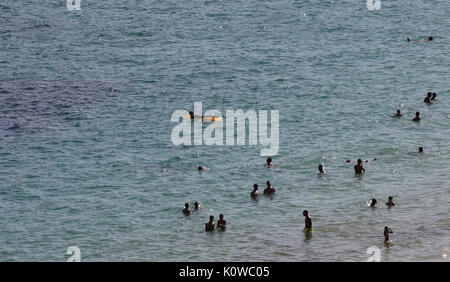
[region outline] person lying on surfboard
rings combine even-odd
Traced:
[[[200,115],[195,115],[193,111],[190,111],[189,114],[189,118],[192,119],[201,119],[203,121],[212,121],[219,120],[222,118],[219,116],[212,116],[206,115],[208,116]]]

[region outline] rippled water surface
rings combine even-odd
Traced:
[[[78,246],[85,261],[366,261],[368,246],[380,247],[382,261],[448,261],[447,253],[450,247],[450,146],[450,48],[450,4],[447,0],[421,1],[383,1],[380,11],[368,11],[365,1],[174,1],[135,0],[131,1],[81,1],[81,11],[67,11],[64,1],[21,1],[3,0],[0,7],[0,261],[65,261],[68,246]],[[170,122],[171,114],[178,109],[192,109],[195,101],[203,101],[203,110],[280,110],[280,149],[274,158],[275,169],[266,169],[258,146],[173,146],[170,137],[175,123]],[[229,226],[226,232],[204,233],[203,228],[210,214],[216,217],[223,212]],[[276,195],[255,201],[249,197],[252,185],[257,182],[262,189],[268,179],[277,189]],[[345,159],[378,159],[367,164],[365,176],[355,177],[352,166]],[[309,236],[302,232],[304,208],[310,211],[315,231]],[[181,212],[184,202],[200,202],[201,210],[186,218]],[[383,245],[383,228],[387,225],[393,229],[391,247]],[[428,91],[438,92],[438,101],[429,106],[422,102]],[[406,37],[422,39],[434,35],[433,43],[406,42]],[[329,175],[318,177],[316,166],[322,162]],[[398,107],[408,116],[400,119],[391,118]],[[370,209],[366,203],[373,198],[378,199],[379,208]],[[411,121],[416,111],[420,111],[423,119],[419,124]],[[393,195],[396,207],[389,209],[383,204]],[[197,166],[208,166],[210,170],[202,174],[197,173]],[[413,154],[422,145],[427,155]]]

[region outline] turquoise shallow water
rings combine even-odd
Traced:
[[[138,1],[81,1],[82,11],[67,11],[64,1],[5,1],[0,6],[0,261],[65,261],[68,246],[78,246],[85,261],[365,261],[367,247],[380,247],[382,261],[449,261],[445,255],[450,247],[449,206],[450,75],[449,22],[450,4],[446,1],[382,1],[382,10],[369,12],[364,1]],[[173,146],[170,139],[174,123],[169,122],[172,112],[178,109],[191,109],[195,101],[203,101],[203,109],[280,110],[280,151],[273,157],[276,169],[266,169],[258,147],[240,146]],[[229,225],[227,232],[204,233],[203,225],[211,213],[217,218],[219,213],[224,213]],[[278,193],[255,202],[248,197],[253,183],[264,184],[269,179]],[[378,161],[366,164],[367,172],[363,177],[354,177],[353,168],[345,159],[374,158]],[[311,238],[302,233],[304,208],[310,210],[315,231]],[[200,202],[202,210],[186,218],[180,213],[184,203]],[[383,229],[386,224],[394,230],[392,247],[386,248],[383,243]],[[428,107],[422,101],[428,91],[438,92],[439,101]],[[429,35],[436,37],[433,43],[406,43],[406,37],[423,38]],[[329,175],[321,178],[316,172],[318,163],[323,163]],[[390,118],[399,107],[409,117],[402,119]],[[365,203],[375,196],[380,206],[373,211]],[[392,194],[396,208],[386,209],[383,204]],[[421,111],[423,120],[417,124],[410,121],[416,111]],[[210,167],[209,171],[200,175],[195,170],[200,165]],[[428,155],[411,155],[422,145]]]

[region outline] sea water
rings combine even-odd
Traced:
[[[21,1],[3,0],[0,8],[0,261],[64,261],[68,259],[67,249],[74,245],[81,251],[81,261],[366,261],[368,247],[380,248],[381,261],[448,261],[447,253],[450,246],[449,207],[450,193],[450,98],[450,48],[450,4],[446,1],[381,1],[381,10],[369,10],[365,1],[235,1],[175,0],[95,1],[81,0],[81,10],[68,10],[65,1]],[[279,154],[272,156],[275,168],[265,168],[260,146],[174,146],[170,140],[175,123],[170,122],[172,112],[181,109],[191,110],[195,102],[203,102],[203,110],[279,110]],[[225,232],[204,233],[204,224],[212,214],[216,220],[221,212],[229,224]],[[278,191],[274,196],[252,200],[249,195],[255,182],[263,190],[268,179]],[[344,160],[378,159],[365,165],[366,172],[361,178],[354,175],[353,164]],[[185,202],[192,204],[197,201],[202,208],[186,218],[181,211]],[[315,231],[305,235],[303,210],[309,210]],[[428,91],[438,92],[438,101],[429,106],[422,102]],[[391,246],[384,245],[384,225],[393,229]],[[434,35],[432,43],[407,42],[406,37],[421,40]],[[322,163],[328,172],[327,176],[318,176],[317,166]],[[385,206],[388,196],[393,196],[396,206],[389,209]],[[419,124],[411,121],[416,111],[421,112],[422,120]],[[366,205],[373,197],[379,201],[374,210]],[[399,108],[407,117],[392,118]],[[199,165],[211,169],[201,174],[196,171]],[[426,154],[416,155],[419,146],[423,146]]]

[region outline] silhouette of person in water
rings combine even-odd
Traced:
[[[388,197],[388,202],[385,204],[389,207],[391,207],[395,206],[395,203],[393,203],[393,197],[391,196]]]
[[[403,117],[403,115],[400,110],[399,108],[394,116],[395,117]]]
[[[374,197],[371,202],[370,207],[375,208],[377,201]]]
[[[266,189],[264,189],[263,193],[266,195],[271,195],[275,193],[275,188],[271,185],[270,181],[267,181],[266,184],[267,185]]]
[[[365,170],[365,169],[362,163],[362,160],[360,159],[358,159],[357,164],[354,166],[355,174],[361,174],[366,171]]]
[[[385,225],[384,232],[385,242],[389,242],[390,241],[389,236],[390,233],[393,234],[393,231],[389,228],[386,226]]]
[[[275,167],[274,166],[272,163],[272,158],[268,157],[270,158],[267,158],[266,163],[265,165],[269,168]]]
[[[307,231],[312,231],[312,220],[310,216],[309,217],[309,213],[306,209],[305,211],[304,209],[303,214],[305,217],[305,226],[304,230]]]
[[[205,231],[214,231],[215,225],[213,221],[214,221],[214,216],[211,215],[210,218],[209,222],[206,222],[205,225]]]
[[[318,167],[318,169],[321,175],[322,174],[326,174],[326,172],[323,168],[323,166],[321,163]]]
[[[217,227],[219,227],[223,229],[227,228],[226,227],[226,223],[227,224],[226,220],[224,220],[224,215],[222,214],[219,215],[219,220],[217,222]]]
[[[183,213],[186,215],[190,215],[191,213],[191,211],[189,209],[189,204],[187,203],[185,203],[185,208],[183,209]]]
[[[251,195],[251,197],[255,199],[258,198],[259,193],[258,192],[258,186],[259,185],[255,184],[254,183],[253,190],[250,195]]]
[[[433,92],[432,95],[431,101],[432,100],[433,101],[437,100],[437,93]]]
[[[416,112],[415,117],[413,120],[413,121],[418,122],[421,120],[420,113],[421,112]]]

